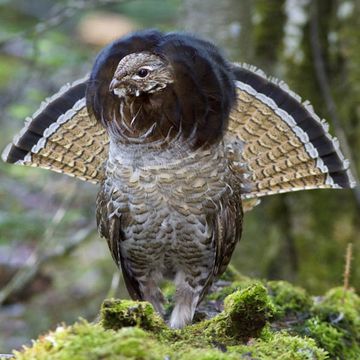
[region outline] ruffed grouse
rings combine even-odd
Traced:
[[[149,300],[159,313],[163,312],[163,297],[158,285],[163,277],[171,278],[176,284],[175,303],[170,320],[170,327],[179,328],[191,322],[196,308],[214,279],[223,273],[241,236],[243,211],[256,205],[258,198],[267,195],[307,189],[353,187],[354,183],[336,140],[329,135],[327,124],[316,116],[308,103],[304,103],[283,83],[268,78],[259,70],[247,65],[233,64],[225,60],[213,44],[186,34],[142,31],[117,40],[102,50],[96,60],[90,75],[62,89],[42,105],[2,154],[5,162],[46,168],[101,185],[97,200],[97,221],[100,234],[106,238],[115,263],[121,268],[131,298]]]

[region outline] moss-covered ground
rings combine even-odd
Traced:
[[[229,271],[214,287],[213,291],[204,301],[197,314],[194,324],[180,330],[171,330],[148,303],[114,299],[104,300],[99,323],[92,323],[82,320],[71,326],[59,326],[56,330],[38,338],[32,346],[15,353],[15,358],[21,360],[43,359],[66,360],[70,359],[89,360],[135,359],[212,360],[218,359],[273,360],[311,360],[334,359],[355,360],[360,358],[360,298],[351,290],[345,291],[341,288],[334,288],[322,297],[312,298],[302,289],[282,281],[255,281],[233,272]],[[167,296],[171,297],[172,288],[169,287]]]

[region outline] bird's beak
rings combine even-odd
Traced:
[[[115,89],[119,87],[120,83],[120,81],[116,78],[114,77],[111,82],[109,88],[110,91],[114,91]]]
[[[111,82],[109,86],[109,91],[113,93],[115,95],[120,98],[122,98],[126,96],[126,90],[123,85],[122,82],[115,77],[114,77]]]

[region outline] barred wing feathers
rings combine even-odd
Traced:
[[[349,164],[340,151],[338,141],[329,135],[326,121],[320,120],[308,103],[302,103],[300,97],[289,90],[285,84],[268,78],[259,70],[247,65],[234,65],[237,90],[237,103],[230,115],[228,133],[243,143],[241,151],[243,160],[250,170],[251,191],[242,195],[242,199],[255,199],[249,204],[249,209],[257,204],[256,198],[273,194],[300,190],[324,188],[347,188],[356,186],[349,169]],[[57,94],[46,100],[32,117],[27,119],[24,127],[3,152],[2,157],[5,162],[44,168],[76,177],[97,184],[103,178],[104,172],[103,166],[107,157],[109,140],[105,129],[92,117],[87,113],[85,96],[87,77],[62,88]]]
[[[263,72],[248,65],[236,65],[233,70],[236,76],[237,96],[237,103],[230,116],[228,132],[243,142],[242,156],[250,171],[251,190],[247,193],[242,195],[242,199],[251,199],[273,194],[301,190],[325,188],[350,188],[356,185],[349,169],[349,163],[341,153],[337,139],[331,137],[328,131],[328,124],[317,116],[308,102],[302,102],[300,97],[292,92],[284,83],[266,77]]]
[[[88,115],[85,96],[87,77],[71,84],[67,84],[57,93],[50,98],[46,99],[32,117],[27,119],[23,128],[14,138],[12,143],[7,146],[2,154],[2,158],[5,162],[48,169],[95,183],[99,182],[103,176],[103,164],[106,159],[108,150],[108,137],[104,128],[96,122],[96,120]]]

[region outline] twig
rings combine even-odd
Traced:
[[[346,254],[345,259],[345,267],[343,277],[344,277],[343,290],[344,288],[343,301],[344,302],[346,293],[349,289],[349,283],[351,271],[352,251],[352,243],[349,243],[347,246]]]
[[[325,102],[328,113],[332,121],[337,138],[340,140],[344,153],[350,162],[350,169],[358,185],[359,184],[356,168],[355,169],[352,153],[345,134],[342,127],[341,122],[338,116],[336,105],[330,90],[330,85],[325,66],[324,60],[322,55],[320,37],[319,38],[318,12],[317,1],[312,1],[310,5],[310,35],[311,47],[314,59],[315,72],[322,96]],[[360,186],[356,186],[353,191],[358,208],[360,209]]]

